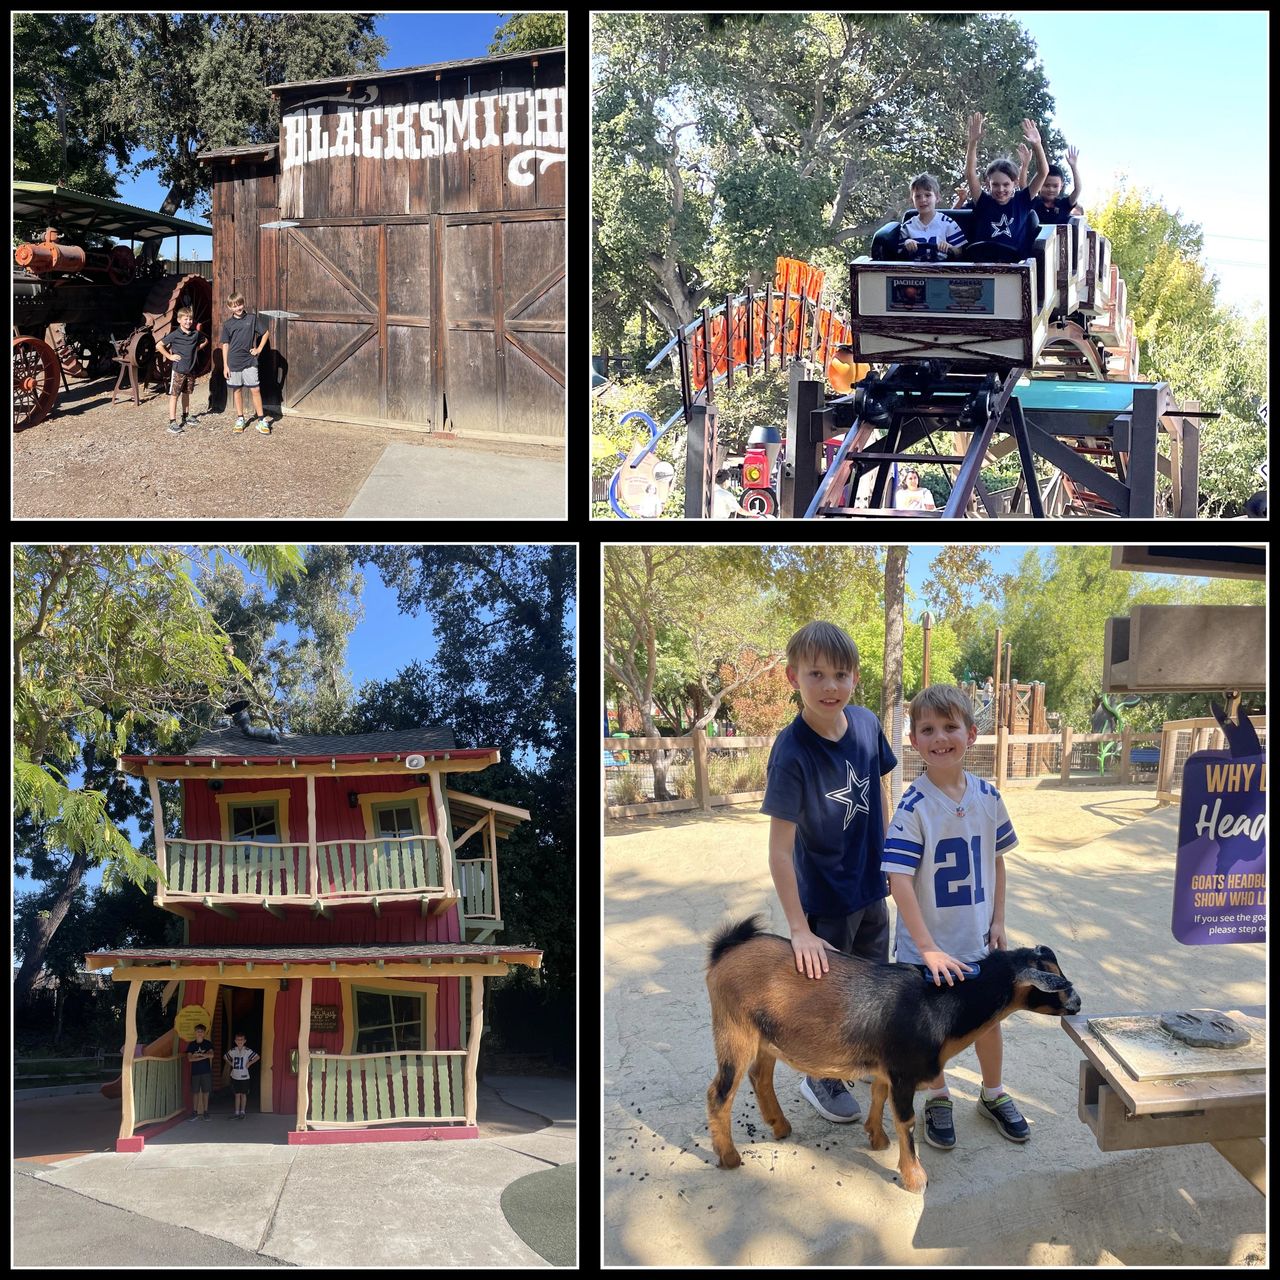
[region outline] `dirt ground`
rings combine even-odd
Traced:
[[[1082,1054],[1056,1020],[1020,1014],[1008,1021],[1002,1080],[1031,1126],[1030,1142],[1009,1144],[976,1109],[981,1072],[971,1047],[946,1066],[956,1109],[957,1147],[947,1152],[919,1147],[930,1184],[922,1196],[900,1186],[895,1137],[885,1151],[872,1151],[862,1126],[833,1127],[803,1101],[798,1073],[781,1066],[775,1075],[777,1097],[794,1130],[786,1140],[774,1140],[746,1083],[735,1096],[732,1126],[744,1164],[731,1173],[717,1166],[707,1130],[706,1093],[715,1071],[705,989],[706,938],[722,923],[761,911],[771,932],[786,932],[767,867],[768,818],[750,804],[605,823],[602,1167],[604,1260],[608,1265],[657,1266],[677,1256],[685,1266],[800,1265],[893,1266],[1266,1265],[1265,1199],[1207,1143],[1103,1152],[1078,1111]],[[1245,1008],[1265,1000],[1266,944],[1183,947],[1169,933],[1179,812],[1157,805],[1153,787],[1008,787],[1003,792],[1020,844],[1007,857],[1010,944],[1051,946],[1083,998],[1085,1017],[1198,1007]]]
[[[13,517],[18,518],[132,517],[168,518],[231,517],[254,518],[342,517],[387,444],[395,441],[432,449],[481,448],[493,451],[494,443],[461,441],[423,433],[270,414],[274,434],[260,437],[251,427],[239,436],[231,431],[235,411],[203,414],[179,436],[168,435],[168,398],[145,390],[137,407],[129,396],[110,405],[114,377],[91,382],[71,381],[50,418],[13,436]],[[202,379],[190,400],[193,413],[208,409],[208,381]],[[546,456],[538,447],[502,444],[502,452]]]

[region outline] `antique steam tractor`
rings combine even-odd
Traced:
[[[177,326],[177,309],[188,304],[194,309],[196,327],[212,337],[212,283],[202,275],[166,273],[160,263],[137,257],[127,244],[88,250],[68,241],[70,237],[50,226],[40,240],[19,245],[14,252],[14,430],[38,424],[52,411],[66,377],[95,378],[114,374],[123,362],[136,367],[139,385],[164,385],[168,364],[156,352],[156,343]],[[76,193],[57,188],[42,188],[57,195],[57,202],[46,207],[50,215],[71,209],[84,215],[89,208],[76,206]],[[105,225],[114,221],[101,210],[116,203],[83,196]],[[77,238],[100,238],[116,229],[106,226],[95,234],[88,231],[83,217],[77,220]],[[197,375],[208,372],[212,345],[203,349]],[[142,215],[162,223],[165,215]]]

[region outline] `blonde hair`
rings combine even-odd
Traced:
[[[957,686],[946,684],[934,684],[924,689],[911,700],[908,711],[913,733],[921,712],[928,710],[940,715],[950,715],[964,724],[966,731],[975,725],[972,702]]]
[[[824,657],[830,660],[838,667],[856,672],[860,663],[856,644],[844,630],[834,624],[823,621],[816,621],[808,624],[792,635],[787,645],[787,666],[797,670],[808,657]]]
[[[242,292],[234,292],[226,298],[227,306],[232,306],[238,302],[243,303],[245,302],[245,298]]]

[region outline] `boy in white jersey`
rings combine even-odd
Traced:
[[[994,786],[962,770],[963,757],[978,735],[970,701],[951,685],[931,685],[910,703],[911,743],[923,759],[926,771],[904,794],[887,833],[882,862],[898,912],[896,959],[919,967],[927,980],[952,985],[993,949],[1006,949],[1004,853],[1018,843],[1004,803]],[[998,1023],[974,1042],[984,1081],[978,1108],[1012,1141],[1025,1142],[1030,1130],[1002,1085],[1002,1034]],[[946,1150],[956,1145],[950,1098],[943,1072],[931,1084],[925,1111],[927,1142]]]
[[[931,241],[939,260],[949,256],[958,257],[967,239],[957,223],[947,215],[936,211],[940,195],[939,182],[931,174],[923,173],[913,180],[911,185],[912,197],[916,212],[902,223],[900,229],[900,250],[903,257],[913,259],[919,256]]]

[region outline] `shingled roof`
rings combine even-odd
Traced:
[[[278,744],[262,738],[248,736],[235,727],[208,731],[185,755],[192,756],[252,757],[279,757],[400,753],[457,749],[453,731],[442,725],[413,729],[350,735],[281,734]]]

